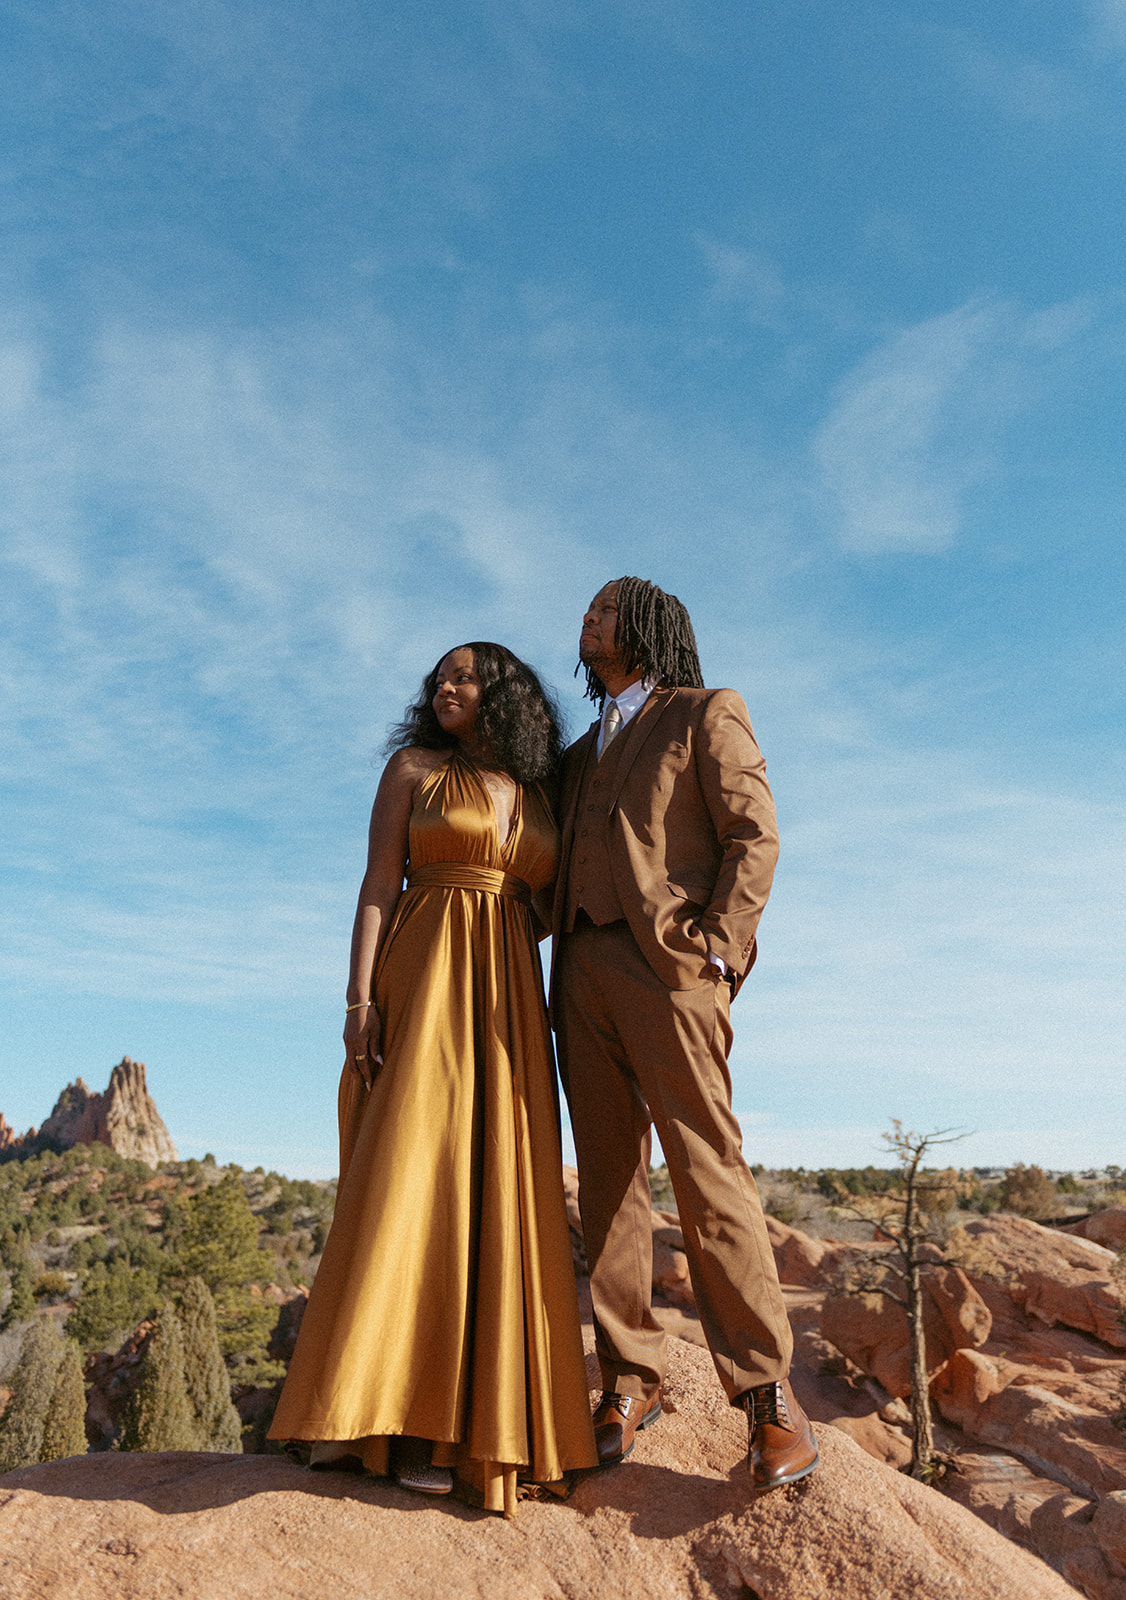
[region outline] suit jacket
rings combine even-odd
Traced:
[[[755,932],[771,886],[778,848],[775,808],[745,704],[734,690],[657,689],[619,736],[623,743],[610,800],[610,854],[614,885],[633,937],[658,976],[672,989],[687,989],[711,978],[706,958],[711,951],[724,958],[739,987],[756,958]],[[561,932],[579,788],[586,762],[595,759],[598,722],[564,753],[560,801],[562,851],[552,920],[556,945]]]

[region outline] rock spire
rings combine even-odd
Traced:
[[[142,1160],[153,1168],[162,1162],[178,1160],[175,1146],[147,1088],[145,1065],[126,1056],[112,1070],[108,1087],[103,1093],[92,1093],[80,1076],[61,1092],[51,1113],[36,1134],[34,1128],[21,1138],[14,1137],[0,1116],[0,1149],[23,1150],[30,1154],[39,1148],[69,1148],[80,1143],[106,1145],[125,1158]]]

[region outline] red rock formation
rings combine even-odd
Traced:
[[[653,1288],[673,1305],[694,1309],[696,1302],[690,1279],[687,1257],[683,1247],[683,1236],[677,1215],[670,1213],[655,1212],[653,1220]]]
[[[986,1402],[1004,1389],[1008,1380],[996,1361],[973,1349],[964,1348],[955,1351],[930,1383],[931,1397],[947,1420],[963,1427],[971,1425]]]
[[[1085,1238],[1117,1253],[1126,1245],[1126,1207],[1114,1207],[1097,1212],[1075,1223],[1067,1225],[1059,1231]]]
[[[831,1294],[822,1306],[821,1333],[839,1350],[872,1376],[893,1396],[904,1397],[910,1394],[909,1331],[905,1309],[879,1293],[853,1294]],[[934,1267],[924,1277],[924,1321],[929,1373],[935,1374],[956,1350],[982,1345],[989,1336],[992,1320],[988,1307],[966,1277],[958,1268]]]
[[[126,1056],[112,1071],[106,1092],[94,1095],[80,1077],[62,1091],[49,1118],[39,1130],[39,1137],[68,1148],[80,1143],[104,1143],[125,1158],[142,1160],[150,1166],[177,1159],[175,1146],[147,1088],[145,1065]]]
[[[1109,1279],[1115,1253],[1092,1241],[1015,1216],[1000,1215],[968,1222],[964,1231],[987,1249],[1013,1281],[1009,1296],[1028,1314],[1051,1327],[1060,1324],[1092,1334],[1109,1345],[1126,1349],[1126,1330],[1119,1303]]]
[[[790,1227],[768,1213],[765,1220],[780,1280],[784,1284],[809,1287],[825,1284],[825,1257],[833,1255],[832,1247],[822,1241],[813,1239],[801,1231]]]
[[[0,1153],[5,1153],[13,1150],[23,1143],[23,1136],[17,1136],[12,1128],[7,1123],[4,1115],[0,1112]],[[29,1130],[33,1136],[35,1130]]]
[[[1126,1514],[1126,1495],[1117,1493],[1106,1496],[1097,1506],[1071,1495],[1060,1495],[1041,1504],[1032,1514],[1031,1527],[1034,1540],[1045,1556],[1078,1591],[1093,1600],[1126,1600],[1126,1566],[1123,1562],[1123,1519]]]
[[[144,1320],[124,1341],[115,1353],[97,1351],[87,1356],[84,1376],[87,1389],[86,1433],[92,1451],[105,1451],[111,1449],[120,1427],[128,1403],[140,1382],[151,1337],[156,1325],[154,1320]]]
[[[1007,1537],[1054,1560],[1062,1559],[1042,1517],[1033,1529],[1033,1513],[1063,1492],[1085,1496],[1087,1528],[1097,1511],[1103,1526],[1126,1491],[1126,1436],[1114,1424],[1126,1397],[1126,1360],[1092,1333],[1118,1335],[1107,1276],[1111,1255],[1096,1243],[1011,1216],[971,1222],[966,1230],[990,1250],[999,1273],[988,1278],[936,1266],[929,1274],[926,1321],[939,1449],[957,1453],[958,1468],[943,1491]],[[845,1432],[875,1460],[901,1468],[910,1457],[910,1417],[902,1397],[908,1393],[907,1330],[902,1309],[882,1299],[843,1296],[836,1292],[840,1271],[873,1245],[817,1240],[770,1218],[766,1219],[795,1335],[793,1387],[811,1417]],[[667,1331],[702,1346],[676,1216],[654,1213],[654,1312]],[[1089,1561],[1087,1593],[1102,1600],[1126,1600],[1126,1591],[1105,1587],[1118,1581],[1111,1553],[1100,1546],[1098,1561]],[[577,1271],[586,1271],[575,1174],[564,1172]],[[580,1275],[580,1298],[589,1315],[589,1291]]]

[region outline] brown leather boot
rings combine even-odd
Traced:
[[[633,1449],[636,1431],[652,1426],[662,1415],[658,1392],[655,1388],[647,1391],[642,1399],[604,1391],[592,1418],[599,1466],[606,1466],[625,1459]]]
[[[811,1473],[818,1464],[819,1452],[810,1422],[795,1398],[789,1380],[784,1379],[776,1383],[755,1387],[739,1397],[737,1402],[747,1413],[749,1436],[749,1462],[756,1491],[772,1489],[797,1481]]]

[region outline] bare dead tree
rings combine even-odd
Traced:
[[[903,1189],[880,1195],[881,1214],[873,1219],[870,1212],[862,1212],[890,1242],[889,1250],[858,1261],[851,1270],[848,1288],[853,1292],[877,1292],[905,1309],[908,1322],[913,1442],[910,1475],[925,1482],[934,1478],[939,1465],[935,1450],[925,1342],[923,1277],[929,1268],[940,1265],[958,1265],[936,1249],[931,1223],[933,1204],[929,1211],[926,1202],[949,1188],[949,1179],[925,1174],[923,1159],[935,1146],[956,1142],[968,1135],[946,1128],[923,1134],[905,1130],[898,1119],[892,1119],[892,1130],[881,1137],[899,1165]]]

